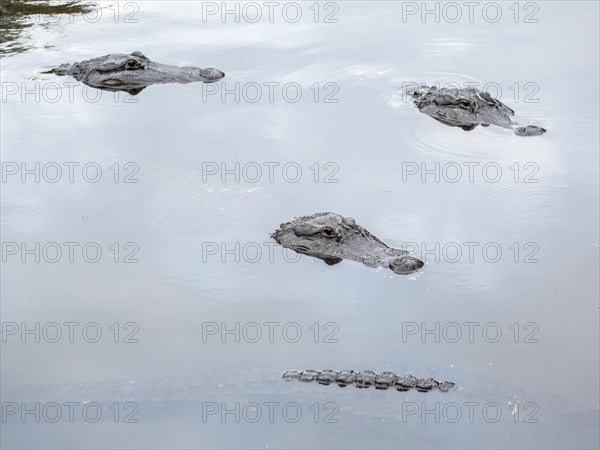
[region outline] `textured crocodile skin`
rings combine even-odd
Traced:
[[[345,387],[351,385],[361,389],[373,386],[379,390],[385,390],[390,388],[394,388],[398,391],[407,391],[410,389],[415,389],[420,392],[426,392],[437,389],[443,392],[448,392],[456,387],[455,382],[445,381],[438,381],[432,378],[425,378],[419,379],[411,375],[398,376],[392,372],[383,372],[379,374],[372,371],[362,371],[356,372],[352,370],[344,370],[340,371],[330,370],[316,371],[318,370],[306,370],[302,371],[292,370],[288,370],[283,375],[283,379],[287,381],[296,380],[303,382],[309,382],[316,381],[320,384],[327,385],[334,383],[341,387]]]

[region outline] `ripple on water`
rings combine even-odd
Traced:
[[[440,87],[463,87],[470,86],[481,87],[485,84],[478,80],[465,74],[449,73],[427,73],[419,75],[407,75],[400,78],[393,78],[396,87],[386,95],[388,105],[394,109],[398,110],[413,106],[412,100],[408,94],[418,86],[430,86],[434,85]]]

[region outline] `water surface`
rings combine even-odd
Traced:
[[[2,185],[2,241],[30,246],[55,242],[95,243],[104,251],[98,263],[86,262],[79,251],[71,264],[65,254],[55,263],[2,253],[2,320],[32,327],[55,322],[98,323],[104,334],[97,343],[63,337],[58,343],[6,334],[2,349],[2,402],[99,402],[104,415],[96,424],[83,420],[35,423],[10,416],[2,426],[2,446],[8,448],[201,448],[205,447],[336,448],[598,448],[598,4],[594,2],[537,2],[536,23],[524,23],[525,5],[516,23],[509,3],[502,3],[503,18],[494,24],[479,16],[454,23],[403,15],[403,2],[343,2],[333,8],[322,3],[317,24],[309,3],[301,3],[303,17],[295,24],[276,14],[273,22],[203,16],[202,2],[151,2],[120,3],[119,16],[106,3],[97,22],[79,14],[50,23],[29,17],[30,25],[3,46],[2,160],[5,164],[76,167],[73,183],[65,173],[56,183],[11,174]],[[285,220],[329,210],[351,217],[391,246],[407,248],[427,262],[421,273],[404,277],[349,261],[330,267],[305,256],[296,261],[268,237]],[[516,111],[519,123],[543,125],[548,134],[524,139],[496,126],[467,132],[445,126],[420,113],[400,94],[404,83],[475,83],[501,89],[501,100]],[[227,74],[218,84],[154,85],[135,96],[98,91],[42,72],[60,64],[136,50],[161,63],[217,67]],[[455,381],[460,388],[447,394],[366,390],[284,382],[279,378],[285,369],[391,370]],[[248,415],[202,416],[208,404],[229,407],[299,403],[303,417],[296,422],[280,414],[253,422]],[[110,405],[134,402],[139,423],[115,423]],[[80,169],[87,163],[103,168],[99,182],[87,182]],[[210,336],[210,322],[241,333]],[[205,170],[223,165],[240,175],[208,175]],[[298,341],[280,333],[285,325],[302,329]],[[260,324],[261,340],[242,333],[252,323]],[[497,405],[503,413],[497,421],[481,409]],[[326,406],[335,408],[337,423],[325,423]],[[449,417],[452,401],[459,405],[460,419]],[[449,334],[453,323],[460,324],[461,340]],[[275,323],[274,341],[269,343],[267,323]],[[468,416],[468,401],[478,404],[472,421]],[[138,343],[122,342],[133,329]],[[337,23],[325,23],[324,14],[333,12]],[[456,183],[454,172],[457,166],[464,171]],[[113,323],[121,331],[115,344]],[[471,337],[465,322],[477,327]],[[263,97],[254,102],[256,85]],[[292,101],[298,86],[303,96]],[[441,412],[422,416],[424,409]],[[255,167],[264,169],[256,181]]]

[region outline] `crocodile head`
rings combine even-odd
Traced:
[[[413,97],[415,106],[423,113],[448,126],[461,128],[466,131],[471,131],[479,125],[484,126],[495,125],[513,130],[518,124],[513,121],[514,111],[497,99],[493,98],[488,92],[481,91],[473,87],[463,88],[442,88],[422,86],[416,89],[407,89],[405,93]],[[545,129],[535,126],[528,126],[515,129],[515,134],[519,136],[537,136],[545,133]]]
[[[387,245],[355,222],[352,218],[333,213],[318,213],[313,215],[301,217],[293,221],[281,225],[279,229],[271,235],[280,245],[300,253],[321,259],[329,265],[337,264],[344,259],[348,259],[361,262],[370,267],[384,266],[399,274],[407,274],[415,271],[423,266],[423,262],[408,255],[406,251],[392,248]]]
[[[148,85],[162,83],[185,83],[199,81],[207,83],[213,82],[223,78],[225,74],[218,69],[193,67],[180,67],[157,63],[152,61],[139,51],[128,54],[111,54],[71,64],[63,64],[47,73],[53,73],[60,76],[71,75],[77,80],[96,88],[113,91],[128,91],[133,94],[137,94]]]

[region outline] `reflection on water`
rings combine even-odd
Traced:
[[[539,23],[515,23],[506,5],[501,23],[402,21],[402,2],[340,2],[337,23],[315,23],[306,1],[303,20],[255,23],[201,19],[207,2],[137,2],[136,23],[114,20],[114,9],[97,21],[61,21],[56,26],[31,26],[8,47],[31,51],[5,53],[2,63],[3,94],[0,137],[4,182],[2,183],[2,242],[11,243],[1,280],[2,320],[31,328],[52,322],[62,325],[62,340],[8,335],[1,353],[3,402],[98,402],[105,413],[97,423],[2,423],[2,447],[104,448],[293,447],[598,448],[598,2],[539,2]],[[355,220],[393,248],[404,248],[426,263],[417,276],[404,277],[348,260],[334,266],[283,252],[268,235],[282,223],[319,211],[334,211]],[[547,135],[524,139],[496,126],[466,131],[445,126],[418,112],[411,102],[389,101],[406,82],[476,81],[499,88],[493,95],[519,114],[519,120],[548,128]],[[165,84],[145,90],[141,96],[115,95],[42,72],[66,62],[138,50],[153,60],[181,66],[217,67],[228,75],[217,83]],[[280,374],[289,369],[372,369],[452,380],[460,387],[448,393],[382,392],[283,381]],[[254,422],[204,411],[277,401],[279,405],[298,402],[304,419],[270,421],[265,408],[262,420]],[[114,403],[136,402],[138,424],[114,423]],[[333,403],[339,410],[336,424],[313,421],[330,413],[323,405]],[[55,242],[64,253],[55,262],[57,245],[49,245],[36,263],[30,249]],[[64,322],[78,322],[73,343]],[[448,415],[422,417],[422,406]],[[102,249],[99,262],[82,247]],[[74,243],[73,263],[64,243]],[[497,421],[481,413],[503,412]],[[472,423],[467,405],[477,403]],[[459,404],[462,417],[453,422]]]
[[[27,31],[34,26],[50,27],[68,16],[87,13],[94,8],[90,5],[80,1],[56,2],[49,0],[5,0],[0,5],[0,30],[0,55],[4,56],[16,53],[24,52],[32,48],[42,45],[46,48],[51,48],[51,45],[36,42],[29,37]]]

